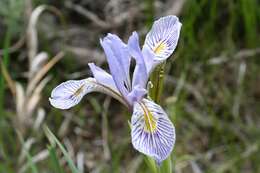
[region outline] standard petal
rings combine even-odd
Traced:
[[[167,115],[161,107],[152,101],[144,99],[140,102],[135,102],[134,107],[133,114],[131,120],[131,126],[132,124],[131,131],[132,143],[135,149],[155,159],[158,164],[159,164],[169,156],[174,146],[175,140],[175,130],[173,125]]]
[[[70,80],[62,83],[55,88],[53,90],[49,99],[51,105],[57,108],[62,109],[68,109],[76,105],[80,102],[84,95],[85,95],[91,92],[99,92],[110,95],[111,96],[115,98],[121,102],[125,105],[128,106],[126,102],[118,92],[108,87],[98,83],[97,82],[94,78],[86,78],[88,79],[78,80]]]
[[[135,32],[133,32],[133,33],[130,37],[128,41],[128,48],[130,53],[134,58],[136,62],[136,64],[133,75],[132,84],[132,88],[134,88],[134,86],[138,85],[144,88],[146,88],[146,84],[148,79],[148,75],[145,63],[144,57],[140,48],[139,43],[139,38],[137,33]]]
[[[129,85],[130,87],[130,78],[129,71],[131,59],[129,52],[127,48],[127,45],[116,35],[112,34],[108,34],[106,38],[112,42],[112,44],[110,45],[113,52],[115,56],[115,57],[119,63],[122,70],[122,72],[124,76],[124,80],[126,80],[128,86]]]
[[[132,105],[133,105],[134,102],[138,102],[142,100],[141,99],[145,96],[143,95],[147,94],[147,90],[138,85],[136,86],[135,86],[131,92],[130,92],[128,96],[128,100],[131,106]]]
[[[142,51],[146,67],[148,76],[150,76],[150,74],[154,68],[157,64],[156,56],[154,52],[146,45],[144,45]]]
[[[114,90],[117,91],[117,89],[114,81],[111,75],[99,67],[97,66],[93,63],[90,63],[88,64],[92,72],[94,77],[97,81],[97,82]]]
[[[148,46],[156,55],[156,59],[159,61],[163,61],[165,60],[172,54],[176,47],[178,42],[179,37],[182,24],[180,23],[178,18],[175,16],[170,15],[172,16],[169,16],[163,17],[154,22],[152,28],[148,34],[147,34],[144,45]]]
[[[128,77],[129,73],[127,74],[125,73],[123,63],[118,60],[127,57],[121,56],[119,57],[117,53],[119,51],[120,47],[118,47],[118,50],[113,46],[115,46],[114,43],[115,43],[111,37],[111,35],[108,36],[101,40],[100,42],[105,52],[107,59],[110,71],[114,80],[115,84],[117,88],[124,97],[126,98],[129,93],[129,92],[131,89],[130,83],[130,79]]]

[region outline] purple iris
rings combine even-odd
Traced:
[[[181,24],[176,16],[166,16],[154,22],[151,30],[147,35],[142,49],[140,48],[138,35],[135,31],[130,37],[126,45],[119,37],[113,34],[108,34],[105,38],[100,40],[101,46],[104,48],[111,75],[93,63],[88,63],[93,74],[94,78],[88,78],[80,80],[70,80],[62,83],[53,90],[49,99],[51,104],[55,107],[61,109],[68,109],[78,104],[85,94],[92,92],[101,92],[109,95],[118,100],[126,106],[132,111],[131,124],[131,131],[132,143],[135,149],[153,158],[160,163],[169,156],[173,148],[175,141],[175,130],[173,125],[164,110],[150,99],[146,98],[147,90],[147,84],[149,76],[155,67],[167,59],[173,52],[176,48],[180,33]],[[133,59],[135,62],[134,74],[130,75],[130,65]]]

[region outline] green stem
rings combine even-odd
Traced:
[[[161,102],[161,96],[163,89],[164,85],[165,67],[166,63],[165,62],[156,67],[156,68],[152,74],[150,78],[150,80],[152,83],[152,87],[149,91],[149,94],[152,100],[153,99],[156,103],[160,104]],[[170,156],[165,160],[163,161],[161,166],[159,167],[158,172],[161,173],[172,173],[172,165],[171,158]]]
[[[154,0],[146,0],[144,1],[145,5],[145,10],[146,22],[145,24],[147,28],[151,28],[152,24],[153,24],[154,16]],[[156,165],[155,161],[151,158],[147,156],[144,156],[144,160],[151,173],[158,173],[157,165]]]
[[[165,62],[164,62],[155,69],[150,78],[151,81],[153,86],[149,91],[149,95],[156,103],[160,104],[161,100],[161,94],[163,90],[164,79],[165,67]],[[172,173],[171,159],[170,157],[165,160],[160,167],[161,168],[157,168],[155,161],[147,156],[145,156],[145,160],[148,167],[152,173]],[[150,28],[152,26],[154,19],[154,10],[155,12],[154,4],[154,0],[146,0],[145,3],[146,7],[145,12],[147,18],[146,23],[146,27]]]
[[[153,73],[151,75],[150,80],[152,83],[152,87],[149,91],[149,95],[156,103],[160,104],[161,102],[161,96],[164,84],[164,80],[165,66],[165,62],[161,64],[153,71]]]
[[[172,167],[172,163],[170,155],[166,160],[164,160],[160,168],[159,169],[159,173],[172,173],[173,172]]]
[[[144,160],[151,172],[152,173],[158,173],[158,171],[157,166],[155,162],[151,157],[145,156]]]

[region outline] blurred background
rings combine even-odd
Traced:
[[[146,0],[142,1],[134,0],[66,0],[62,1],[42,0],[0,0],[0,50],[1,64],[0,87],[0,173],[30,173],[71,172],[62,151],[52,140],[48,140],[48,133],[44,127],[48,126],[66,149],[70,158],[81,172],[105,173],[116,172],[136,173],[146,173],[150,172],[142,155],[134,150],[131,143],[128,122],[131,116],[121,104],[105,95],[93,93],[84,98],[79,105],[69,110],[63,111],[51,107],[48,100],[51,90],[60,83],[69,79],[81,79],[92,75],[86,63],[94,62],[107,70],[107,65],[104,54],[99,44],[99,39],[103,37],[109,32],[118,34],[125,42],[135,29],[143,40],[154,20],[167,15],[178,15],[183,25],[178,46],[175,52],[167,62],[166,68],[165,87],[162,98],[163,106],[175,125],[177,138],[174,150],[171,156],[173,161],[174,173],[201,173],[205,172],[252,173],[260,172],[260,44],[260,2],[256,0]]]

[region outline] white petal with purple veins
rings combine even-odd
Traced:
[[[159,61],[163,61],[165,60],[172,54],[176,47],[178,42],[179,37],[182,24],[180,23],[178,18],[175,16],[167,16],[161,18],[154,22],[152,28],[148,34],[147,34],[144,45],[148,46],[156,55],[156,60]]]
[[[144,98],[141,102],[136,102],[134,105],[133,114],[131,120],[131,131],[132,143],[135,149],[155,159],[157,163],[160,163],[167,158],[170,154],[174,146],[175,140],[175,129],[172,123],[162,108],[157,104],[152,101]]]
[[[62,83],[55,88],[53,90],[49,99],[51,105],[57,108],[62,109],[68,109],[76,105],[80,102],[84,95],[85,95],[91,92],[99,92],[110,95],[111,96],[122,102],[124,105],[129,106],[119,93],[111,88],[110,88],[99,83],[93,78],[86,78],[88,79],[78,80],[70,80]]]

